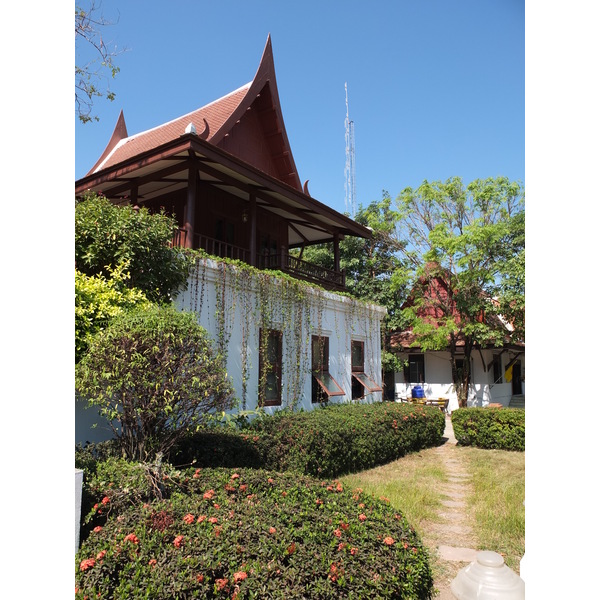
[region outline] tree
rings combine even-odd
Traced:
[[[346,285],[348,292],[360,299],[378,304],[387,308],[387,315],[383,324],[385,341],[388,342],[386,332],[398,326],[399,322],[402,294],[398,288],[393,289],[390,284],[393,273],[402,266],[399,252],[405,244],[395,236],[395,227],[398,216],[392,207],[392,200],[388,192],[384,191],[381,201],[373,201],[366,207],[360,206],[354,218],[356,222],[371,229],[372,233],[371,240],[355,237],[346,237],[340,243],[340,267],[346,271]],[[306,248],[302,256],[311,263],[333,270],[333,245],[329,243]],[[399,363],[386,345],[383,350],[383,359],[384,371],[394,371],[399,369]]]
[[[77,55],[75,70],[75,78],[76,82],[75,93],[76,111],[81,122],[86,123],[92,120],[99,120],[97,116],[92,114],[94,99],[105,96],[108,100],[113,101],[115,96],[107,84],[105,89],[102,80],[106,78],[105,73],[109,73],[112,79],[119,73],[119,68],[114,64],[114,60],[120,52],[109,50],[103,39],[101,30],[112,24],[98,14],[99,7],[91,0],[89,8],[75,7],[75,43]]]
[[[196,425],[201,424],[210,411],[222,411],[234,407],[233,391],[227,376],[223,359],[216,351],[207,333],[197,322],[193,314],[178,311],[172,307],[152,305],[126,312],[114,318],[106,329],[100,332],[91,340],[88,351],[76,368],[76,390],[109,421],[124,455],[131,459],[146,461],[161,453],[166,455],[173,446]]]
[[[465,406],[470,378],[470,360],[473,349],[488,344],[502,345],[508,335],[518,339],[524,330],[524,322],[519,315],[524,303],[524,196],[520,185],[503,177],[475,180],[465,188],[460,178],[456,177],[443,182],[424,182],[415,190],[409,187],[402,191],[396,201],[398,210],[397,235],[408,242],[403,251],[408,260],[406,268],[397,270],[393,276],[394,284],[411,287],[412,295],[402,312],[423,350],[450,350],[452,375],[460,406]],[[511,307],[513,317],[519,322],[512,334],[499,318],[507,307]],[[462,369],[457,368],[457,348],[465,349]]]
[[[94,194],[89,194],[76,204],[75,215],[75,252],[76,268],[87,276],[107,276],[121,265],[128,262],[129,276],[124,283],[130,288],[138,288],[153,302],[170,301],[186,283],[189,272],[190,259],[181,249],[171,247],[172,236],[177,227],[175,219],[163,213],[153,214],[144,208],[114,205],[105,198]]]

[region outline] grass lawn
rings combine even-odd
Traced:
[[[454,447],[455,453],[471,476],[472,493],[466,499],[469,522],[477,539],[477,549],[492,549],[503,554],[506,564],[518,574],[519,562],[524,553],[524,520],[525,460],[524,453],[463,447]],[[342,481],[348,486],[361,488],[377,497],[385,496],[395,508],[402,511],[423,539],[430,537],[428,527],[441,521],[438,513],[443,511],[443,494],[438,491],[440,484],[447,482],[447,473],[434,449],[428,449],[377,468],[344,477]]]

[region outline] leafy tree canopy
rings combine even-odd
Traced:
[[[465,187],[461,179],[456,177],[443,182],[423,182],[417,189],[405,188],[396,200],[398,218],[396,236],[408,242],[402,251],[408,262],[394,273],[393,279],[395,287],[408,286],[411,291],[411,300],[402,312],[424,350],[450,349],[454,381],[462,405],[465,401],[469,377],[470,354],[473,348],[489,344],[502,344],[509,333],[499,317],[508,317],[514,325],[513,341],[521,340],[524,333],[524,195],[520,185],[503,177],[475,180]],[[455,358],[458,341],[464,344],[464,370],[457,374]]]
[[[131,288],[138,288],[153,302],[169,302],[186,283],[191,263],[189,257],[180,249],[171,247],[170,243],[177,224],[173,218],[163,213],[151,214],[147,209],[128,206],[121,207],[114,205],[104,197],[93,194],[89,194],[77,203],[75,211],[75,253],[76,267],[80,272],[89,276],[108,276],[121,265],[128,264],[129,277],[122,282]]]
[[[232,388],[227,376],[223,359],[217,352],[208,334],[197,322],[193,314],[179,311],[171,306],[152,305],[148,307],[139,307],[114,317],[106,329],[98,333],[90,342],[88,351],[76,367],[76,390],[108,420],[125,456],[132,459],[146,461],[161,453],[166,455],[175,443],[206,418],[207,414],[232,408],[234,404]]]

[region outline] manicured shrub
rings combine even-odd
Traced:
[[[455,436],[459,444],[467,446],[469,445],[487,449],[497,449],[521,451],[525,451],[525,411],[521,409],[498,408],[461,408],[452,412],[452,424]]]
[[[197,466],[260,467],[283,471],[290,470],[319,477],[336,477],[346,473],[355,472],[398,459],[407,453],[439,444],[445,427],[445,419],[439,408],[415,407],[404,404],[375,403],[369,405],[353,404],[333,405],[307,412],[282,411],[255,420],[246,428],[238,432],[227,430],[217,435],[214,431],[204,431],[194,434],[180,445],[175,459],[178,464],[196,461]]]
[[[124,467],[121,474],[114,461],[111,467],[97,472],[112,473],[98,489],[98,508],[103,511],[76,556],[76,597],[127,599],[246,598],[292,599],[309,598],[395,598],[430,599],[433,593],[433,581],[426,549],[403,515],[394,510],[384,499],[376,499],[360,490],[345,490],[339,481],[322,481],[292,473],[239,469],[166,469],[165,482],[171,496],[167,499],[143,502],[146,484],[137,467]],[[127,507],[121,500],[126,496],[134,501]]]
[[[137,209],[131,206],[116,206],[104,197],[89,193],[75,205],[75,253],[76,269],[90,276],[101,275],[107,276],[120,265],[127,263],[130,277],[125,283],[128,287],[141,289],[149,300],[156,302],[169,301],[186,285],[191,259],[186,253],[170,245],[177,223],[174,218],[163,213],[153,215],[145,208]]]
[[[192,428],[202,423],[210,412],[227,410],[234,406],[233,391],[226,372],[223,358],[216,350],[208,334],[197,322],[194,314],[177,311],[173,308],[152,305],[147,308],[135,309],[113,318],[109,326],[92,339],[87,352],[76,368],[76,390],[108,420],[123,453],[128,457],[140,460],[153,460],[157,453],[167,454],[173,445]]]

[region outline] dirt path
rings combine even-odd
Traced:
[[[448,475],[448,482],[442,485],[440,490],[445,497],[442,509],[439,514],[441,522],[428,522],[422,524],[423,540],[430,550],[434,561],[435,588],[440,592],[435,600],[456,600],[450,589],[450,585],[460,570],[476,559],[476,538],[469,523],[466,500],[471,490],[469,474],[456,448],[456,441],[449,416],[446,416],[445,443],[433,450],[439,457],[440,464],[444,465]]]

